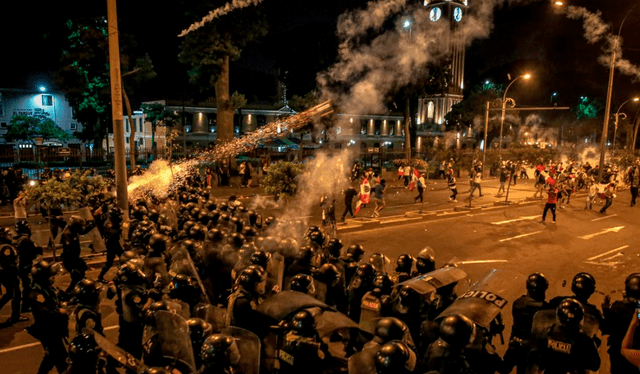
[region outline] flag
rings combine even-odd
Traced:
[[[370,200],[371,188],[370,184],[367,178],[363,178],[362,184],[360,186],[360,200],[361,200],[363,204],[368,204]]]

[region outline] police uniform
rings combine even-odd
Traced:
[[[506,373],[510,372],[514,366],[518,366],[517,373],[524,373],[526,369],[527,356],[529,351],[529,342],[531,338],[531,333],[533,321],[535,313],[541,310],[548,309],[548,304],[544,301],[538,301],[527,295],[523,295],[514,301],[512,309],[513,321],[513,325],[508,349],[504,357],[504,366],[501,372]]]
[[[285,336],[283,349],[279,351],[279,357],[281,365],[280,372],[283,373],[297,374],[302,372],[307,373],[322,373],[322,360],[325,356],[323,350],[323,345],[319,337],[306,337],[296,334],[295,331],[290,331]]]
[[[239,327],[253,332],[260,335],[258,332],[263,329],[264,325],[260,324],[263,319],[262,315],[255,310],[258,306],[259,300],[255,298],[248,292],[241,288],[239,288],[229,296],[227,319],[227,325]]]
[[[121,256],[124,251],[120,243],[122,232],[121,221],[109,219],[105,223],[103,229],[103,234],[107,251],[106,261],[98,277],[98,281],[102,281],[104,276],[113,265],[116,256]]]
[[[68,229],[63,232],[61,240],[63,250],[61,256],[63,267],[69,272],[71,279],[70,283],[64,293],[70,293],[78,282],[84,278],[87,266],[84,260],[80,257],[81,249],[79,233],[72,232],[72,230]]]
[[[19,275],[22,285],[22,301],[23,299],[22,311],[25,312],[30,309],[30,305],[28,305],[29,297],[31,290],[31,280],[29,276],[33,263],[38,255],[42,255],[42,248],[38,247],[30,238],[28,234],[22,232],[16,239],[15,243],[18,254],[19,262]]]
[[[61,305],[59,299],[59,292],[54,286],[43,287],[36,283],[33,287],[29,297],[35,323],[27,328],[28,332],[42,343],[45,353],[44,357],[39,367],[38,374],[49,373],[51,369],[55,366],[59,373],[63,373],[67,366],[66,362],[67,352],[65,347],[63,341],[68,335],[68,318],[67,314],[61,311]]]
[[[140,286],[119,285],[118,288],[118,298],[115,303],[116,307],[116,311],[119,315],[119,328],[118,345],[137,358],[142,357],[142,341],[144,326],[141,314],[142,310],[148,299],[147,290]]]
[[[536,345],[535,351],[532,352],[534,361],[545,374],[565,374],[569,372],[583,371],[588,370],[595,371],[599,369],[601,363],[597,348],[593,340],[582,332],[565,328],[557,322],[545,330]]]
[[[16,322],[20,319],[20,313],[21,295],[19,286],[20,282],[18,264],[18,254],[15,248],[9,244],[0,245],[0,282],[5,288],[5,292],[0,299],[0,309],[10,301],[11,301],[11,316],[9,321]]]

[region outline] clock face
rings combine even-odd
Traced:
[[[454,19],[457,23],[458,22],[462,19],[462,10],[460,7],[455,7],[453,15],[454,15]]]
[[[431,9],[430,16],[430,20],[433,22],[435,22],[439,20],[442,14],[442,10],[438,7],[435,7]]]

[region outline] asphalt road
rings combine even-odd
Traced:
[[[543,206],[542,202],[533,205],[484,210],[464,215],[441,215],[435,219],[391,227],[340,234],[343,244],[358,243],[363,245],[367,253],[382,252],[391,258],[393,266],[398,255],[404,253],[415,255],[425,246],[431,246],[435,250],[438,266],[453,260],[468,273],[470,281],[461,283],[459,289],[478,279],[493,268],[498,268],[518,271],[526,275],[536,271],[543,272],[551,282],[548,297],[571,294],[569,288],[572,277],[578,272],[587,271],[595,276],[598,290],[591,301],[600,306],[605,294],[611,294],[613,300],[620,299],[625,277],[640,268],[640,253],[634,244],[639,227],[637,220],[637,208],[628,207],[628,192],[620,192],[615,202],[605,215],[597,213],[598,205],[591,211],[584,210],[582,198],[576,200],[564,210],[559,210],[557,224],[539,222]],[[0,360],[3,364],[2,373],[32,373],[36,371],[43,354],[41,346],[23,330],[29,322],[0,329]],[[108,338],[115,342],[117,331],[117,319],[112,300],[102,304],[103,323]],[[8,304],[0,312],[0,322],[9,317],[10,309]],[[57,281],[62,288],[69,279],[64,276]],[[508,306],[505,319],[508,326],[512,323]],[[524,284],[512,284],[514,288],[524,293]],[[605,343],[601,348],[603,362],[607,360]],[[91,270],[87,276],[95,278],[99,270]],[[500,353],[506,348],[496,340]],[[439,193],[446,197],[443,188]],[[607,372],[607,365],[600,372]],[[450,205],[445,201],[438,204]],[[510,332],[508,327],[505,336]]]

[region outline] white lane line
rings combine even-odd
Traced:
[[[613,217],[617,216],[617,214],[614,214],[612,215],[607,216],[603,217],[597,218],[591,220],[593,223],[593,221],[597,221]]]
[[[459,264],[476,264],[495,263],[505,263],[509,261],[507,260],[469,260],[471,261],[466,261],[456,262]]]
[[[526,220],[531,220],[541,217],[538,215],[534,215],[536,216],[532,216],[520,217],[515,219],[502,221],[495,222],[491,222],[491,224],[496,225],[500,225],[509,223],[514,222]]]
[[[624,263],[622,262],[599,262],[585,261],[586,264],[597,265],[598,265],[613,267]]]
[[[626,245],[619,247],[601,254],[597,255],[587,259],[587,261],[592,261],[596,259],[621,250],[625,249],[629,247],[629,245]]]
[[[13,347],[0,350],[0,354],[6,353],[22,349],[25,349],[37,346],[42,344],[39,342],[33,342],[35,343],[31,343]],[[120,326],[116,325],[112,325],[114,326],[109,326],[104,328],[104,331],[113,330],[118,328]]]
[[[579,236],[578,238],[587,240],[597,236],[611,232],[615,232],[616,233],[618,232],[626,226],[619,226],[617,227],[609,228],[602,231],[587,235],[583,236]]]
[[[524,234],[509,238],[507,238],[499,240],[499,242],[503,242],[512,240],[537,234],[542,232],[542,230],[534,232],[525,234]]]

